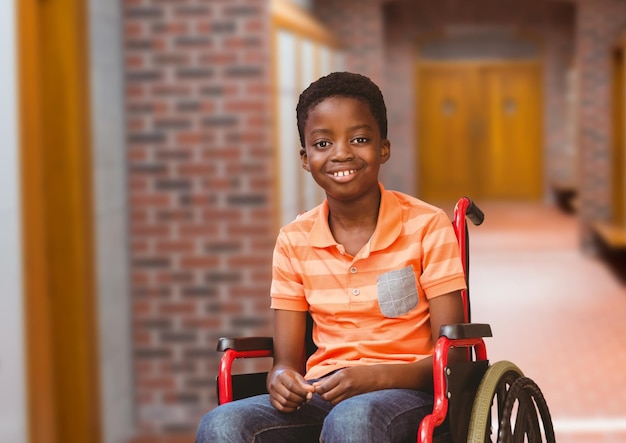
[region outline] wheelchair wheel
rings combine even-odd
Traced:
[[[499,361],[488,368],[480,383],[473,403],[468,432],[467,443],[474,443],[497,442],[498,430],[492,428],[492,424],[498,425],[503,417],[504,407],[507,394],[515,381],[524,375],[522,371],[514,364],[508,361]]]
[[[547,404],[541,391],[534,381],[526,377],[520,377],[514,382],[509,391],[504,404],[503,413],[500,421],[498,442],[528,443],[555,443],[555,437],[551,419]]]

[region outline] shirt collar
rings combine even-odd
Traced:
[[[369,252],[385,249],[389,246],[397,239],[401,232],[402,228],[402,209],[397,199],[393,193],[384,189],[382,183],[378,183],[381,193],[381,200],[377,224],[374,232],[369,242]],[[328,224],[329,206],[326,198],[319,208],[318,216],[313,225],[310,234],[310,242],[313,247],[324,248],[338,245],[332,234]]]

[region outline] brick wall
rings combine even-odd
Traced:
[[[357,72],[368,76],[381,87],[384,76],[383,39],[383,31],[384,27],[381,0],[371,0],[367,1],[357,0],[313,0],[313,11],[324,25],[333,32],[343,46],[346,69],[350,71]]]
[[[214,351],[218,335],[270,334],[268,290],[271,276],[270,259],[275,237],[272,157],[269,88],[269,35],[268,2],[251,0],[124,0],[124,46],[126,73],[126,99],[131,249],[131,280],[137,425],[141,434],[194,430],[202,414],[216,405],[214,383],[219,357]]]
[[[578,1],[577,25],[576,33],[579,109],[578,120],[579,180],[582,226],[582,238],[584,246],[591,249],[592,242],[588,226],[591,220],[609,220],[611,216],[611,138],[612,125],[611,118],[611,93],[610,89],[611,75],[610,55],[612,46],[621,33],[626,29],[626,2],[619,0]]]

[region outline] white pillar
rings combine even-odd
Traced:
[[[0,1],[0,394],[0,441],[4,443],[27,443],[25,351],[22,279],[22,257],[21,250],[19,185],[20,181],[18,128],[17,71],[16,0]]]

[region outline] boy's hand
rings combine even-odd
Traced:
[[[304,379],[298,372],[288,369],[283,369],[274,371],[268,384],[268,389],[270,396],[270,402],[279,411],[288,413],[297,410],[304,402],[308,401],[312,398],[315,388]]]
[[[324,400],[329,401],[333,406],[341,401],[353,396],[378,389],[373,367],[360,366],[343,369],[313,384],[316,393],[320,395]]]

